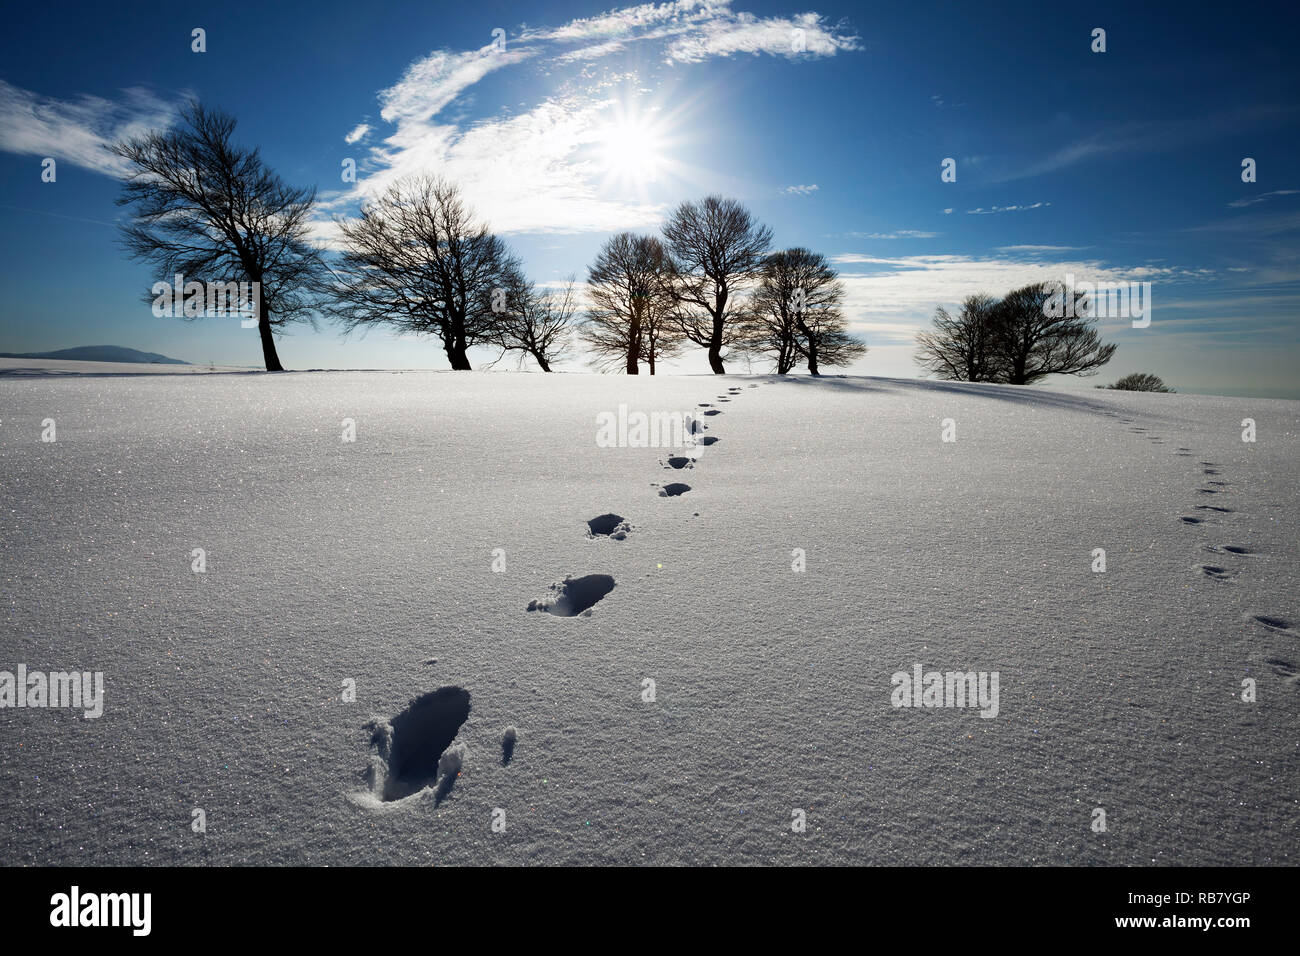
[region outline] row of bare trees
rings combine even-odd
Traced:
[[[711,196],[680,204],[669,217],[661,237],[621,233],[608,239],[588,272],[589,311],[579,333],[599,365],[637,375],[643,363],[653,375],[659,360],[675,357],[691,344],[706,349],[711,370],[722,375],[731,356],[767,358],[776,372],[786,374],[803,360],[813,376],[823,367],[848,365],[866,352],[866,346],[848,334],[842,310],[844,287],[826,257],[799,247],[771,252],[771,231],[735,200]]]
[[[711,369],[721,375],[732,356],[765,357],[783,374],[805,361],[810,373],[852,363],[867,347],[848,333],[842,311],[843,285],[825,257],[802,248],[771,251],[772,232],[737,201],[713,196],[676,207],[659,237],[621,232],[603,244],[581,289],[573,278],[559,287],[542,287],[526,278],[518,257],[472,211],[455,185],[434,177],[404,178],[361,209],[357,218],[338,222],[344,249],[331,263],[309,237],[315,190],[289,188],[253,150],[233,145],[234,118],[192,102],[183,112],[184,126],[121,142],[110,148],[130,164],[119,205],[134,205],[124,241],[134,256],[198,282],[257,282],[256,318],[268,371],[282,371],[274,337],[288,322],[329,314],[351,331],[383,326],[404,334],[431,335],[439,341],[453,370],[470,369],[469,349],[479,346],[533,359],[544,372],[570,355],[575,337],[586,345],[593,366],[633,374],[679,355],[691,344],[706,350]]]
[[[918,333],[915,360],[925,370],[945,380],[1029,385],[1052,374],[1091,375],[1110,360],[1118,346],[1102,341],[1094,319],[1088,317],[1087,297],[1054,283],[1035,283],[1014,290],[1000,299],[982,294],[967,296],[955,314],[942,307],[936,309],[931,329]]]

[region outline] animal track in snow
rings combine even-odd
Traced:
[[[401,800],[430,786],[435,786],[435,804],[450,794],[464,757],[464,748],[452,746],[459,730],[469,716],[471,705],[469,692],[457,686],[447,686],[418,697],[391,721],[373,722],[367,726],[372,731],[371,744],[377,751],[378,759],[372,763],[366,774],[373,794],[385,803]]]
[[[607,537],[617,540],[625,540],[632,527],[620,516],[609,512],[587,521],[589,528],[588,537]]]
[[[1292,683],[1296,683],[1298,674],[1297,664],[1285,658],[1278,656],[1265,658],[1265,662],[1271,667],[1278,676],[1282,677]]]
[[[697,443],[703,446],[709,446],[714,444],[720,440],[719,438],[711,436],[705,436],[697,439]]]
[[[1252,614],[1246,614],[1248,620],[1261,625],[1275,632],[1288,634],[1294,636],[1296,632],[1293,629],[1293,625],[1290,621],[1275,616],[1271,616]]]
[[[1209,505],[1196,505],[1195,508],[1201,510],[1213,511],[1219,513],[1233,513],[1233,508]]]
[[[1184,516],[1179,520],[1187,524],[1196,524],[1203,523],[1204,519],[1198,517]]]
[[[722,410],[711,408],[702,413],[706,416],[714,416],[722,414]]]
[[[677,470],[694,467],[695,459],[684,456],[671,456],[665,461],[661,459],[661,464],[666,468]]]
[[[1198,568],[1205,576],[1218,580],[1229,580],[1238,573],[1219,566],[1211,565],[1199,565]]]
[[[672,497],[679,496],[691,490],[691,486],[687,484],[678,482],[674,482],[660,487],[659,496],[664,497]]]
[[[1229,554],[1242,555],[1253,554],[1256,553],[1249,548],[1244,548],[1234,544],[1207,544],[1204,549],[1214,554]]]
[[[603,574],[593,574],[575,578],[567,577],[563,583],[551,585],[551,590],[557,594],[553,602],[531,601],[527,607],[528,611],[543,611],[560,617],[591,616],[591,608],[614,589],[615,581],[612,576]]]

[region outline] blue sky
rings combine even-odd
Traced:
[[[1279,3],[1219,12],[1172,4],[1009,4],[757,2],[610,7],[603,3],[410,3],[41,5],[12,7],[0,44],[0,230],[0,351],[37,351],[89,344],[120,344],[202,363],[257,365],[257,333],[229,320],[156,319],[140,297],[159,276],[127,259],[117,243],[116,171],[101,145],[125,133],[168,125],[189,95],[236,114],[240,141],[254,145],[288,181],[320,188],[320,241],[333,241],[335,219],[405,172],[435,171],[454,178],[541,283],[580,276],[605,236],[623,229],[654,231],[671,205],[715,191],[742,199],[773,229],[778,246],[806,245],[830,256],[844,274],[850,323],[872,348],[853,373],[913,376],[911,338],[938,306],[1047,278],[1152,282],[1152,322],[1145,330],[1119,319],[1102,322],[1120,352],[1098,378],[1057,382],[1094,385],[1134,370],[1154,371],[1180,390],[1300,397],[1300,73],[1294,65],[1295,14]],[[287,368],[446,367],[436,341],[375,334],[345,340],[329,323],[295,327],[279,348]],[[690,352],[677,369],[705,371],[704,355]],[[1241,182],[1242,158],[1257,160],[1257,182]],[[57,182],[41,182],[41,160],[57,161]],[[941,161],[956,159],[957,182],[941,182]],[[190,51],[194,27],[206,30],[207,52]],[[342,182],[341,163],[356,160],[357,183]],[[1106,53],[1090,50],[1096,27],[1106,29]]]

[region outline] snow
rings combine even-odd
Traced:
[[[0,709],[0,863],[7,864],[806,864],[1281,864],[1298,862],[1300,602],[1295,596],[1298,402],[872,379],[421,372],[314,373],[0,376],[0,670],[103,671],[104,716],[91,720],[70,709]],[[645,413],[706,410],[710,444],[677,469],[681,449],[598,446],[596,417],[622,405]],[[891,674],[923,670],[998,672],[1000,705],[991,719],[974,708],[891,707]],[[371,739],[404,723],[429,740],[454,731],[454,744],[423,755],[457,777],[400,799],[383,800],[370,788],[389,769]],[[617,585],[577,616],[527,612],[574,579],[607,574]],[[414,720],[412,702],[450,686],[471,694],[466,721]],[[625,536],[592,535],[591,519],[613,515]],[[1256,680],[1258,700],[1242,701],[1243,679]],[[1241,441],[1244,418],[1256,421],[1257,441]],[[1106,572],[1093,572],[1094,548],[1106,549]],[[1105,809],[1107,831],[1092,831],[1095,809]],[[58,440],[40,441],[50,417]]]

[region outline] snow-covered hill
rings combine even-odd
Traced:
[[[103,716],[64,709],[0,709],[0,863],[779,863],[1296,864],[1300,752],[1300,599],[1296,598],[1297,402],[986,386],[881,379],[325,372],[282,375],[0,378],[0,670],[103,672]],[[915,669],[998,676],[997,707],[898,707],[898,677]],[[701,415],[707,447],[634,447],[637,412],[669,422],[674,411]]]

